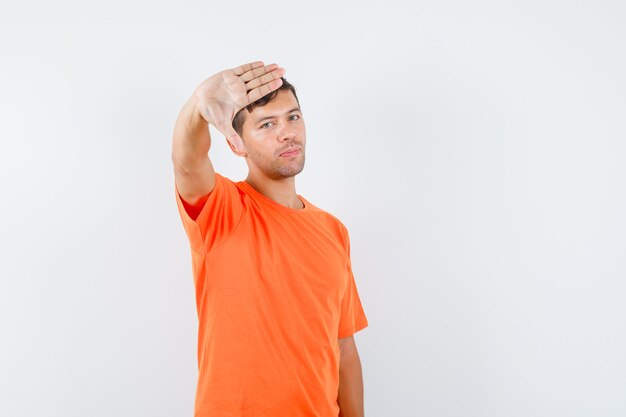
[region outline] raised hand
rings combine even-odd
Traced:
[[[282,84],[281,78],[287,70],[281,68],[276,64],[264,65],[262,61],[256,61],[216,73],[197,86],[194,93],[197,97],[197,109],[205,120],[217,128],[238,152],[243,152],[243,142],[232,126],[232,122],[236,113],[246,106],[269,93],[279,88]]]

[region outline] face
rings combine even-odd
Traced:
[[[255,107],[251,113],[247,112],[241,136],[246,150],[246,161],[250,170],[258,170],[267,177],[276,180],[294,176],[303,170],[305,161],[306,131],[302,113],[299,109],[298,102],[290,90],[280,90],[274,99],[263,106]],[[292,155],[280,156],[286,149],[298,148],[298,152]]]

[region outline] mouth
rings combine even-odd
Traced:
[[[280,154],[280,156],[285,157],[292,157],[296,155],[300,152],[300,149],[298,148],[293,148],[295,149],[288,150]]]

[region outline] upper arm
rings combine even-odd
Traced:
[[[191,205],[196,205],[206,198],[215,186],[215,173],[214,168],[207,154],[205,157],[195,164],[178,162],[173,159],[175,182],[177,188],[183,200]]]
[[[349,337],[342,338],[338,338],[339,349],[340,351],[340,355],[343,356],[355,353],[357,352],[356,344],[353,336],[347,336]]]

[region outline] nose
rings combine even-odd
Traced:
[[[282,142],[290,140],[294,140],[296,136],[296,134],[294,130],[288,127],[286,127],[280,131],[278,139]]]

